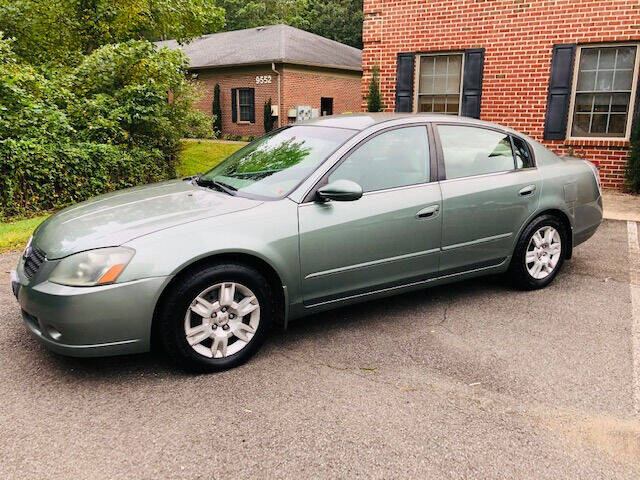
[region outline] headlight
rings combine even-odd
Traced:
[[[48,281],[69,286],[79,286],[86,287],[114,283],[135,254],[135,250],[125,247],[116,247],[92,250],[75,254],[63,259],[54,269]]]

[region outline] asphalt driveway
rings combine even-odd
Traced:
[[[161,358],[148,355],[102,359],[70,359],[51,354],[27,335],[8,285],[8,273],[18,254],[0,256],[0,478],[195,478],[210,479],[249,478],[638,478],[640,471],[640,427],[634,361],[634,326],[630,269],[640,263],[639,252],[630,248],[627,222],[606,221],[592,240],[579,247],[553,285],[542,291],[524,293],[513,290],[499,278],[474,280],[324,313],[293,324],[287,333],[276,332],[258,355],[243,367],[216,375],[191,376],[177,371]]]

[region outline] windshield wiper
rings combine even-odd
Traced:
[[[217,190],[228,194],[234,196],[236,195],[237,188],[222,182],[214,180],[205,180],[200,177],[196,177],[195,181],[197,185],[209,188],[213,188]]]

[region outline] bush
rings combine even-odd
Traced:
[[[217,83],[214,88],[214,95],[212,107],[213,123],[213,130],[216,135],[220,135],[222,131],[222,113],[220,97],[220,87]]]
[[[0,37],[0,217],[31,214],[64,206],[108,191],[174,177],[181,137],[195,135],[212,136],[211,123],[208,117],[192,108],[198,94],[186,78],[186,60],[178,50],[157,49],[147,41],[134,41],[101,47],[77,63],[77,67],[53,72],[40,72],[18,61],[12,51],[11,42]]]
[[[382,102],[382,98],[380,90],[379,73],[379,68],[375,65],[372,70],[372,75],[371,79],[369,83],[369,88],[367,98],[367,112],[380,112],[384,110],[385,106]]]
[[[264,119],[263,120],[264,125],[265,133],[268,133],[272,131],[275,125],[275,119],[272,113],[272,101],[270,97],[264,104],[263,115]]]
[[[627,188],[631,191],[636,193],[640,193],[640,117],[634,120],[630,141],[630,147],[625,174],[626,179],[625,183]]]

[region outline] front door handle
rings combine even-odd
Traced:
[[[434,216],[439,210],[440,206],[438,205],[432,205],[422,209],[416,214],[416,218],[428,218]]]
[[[519,195],[522,196],[526,196],[530,195],[534,193],[536,189],[536,186],[534,185],[530,185],[523,188],[519,191]]]

